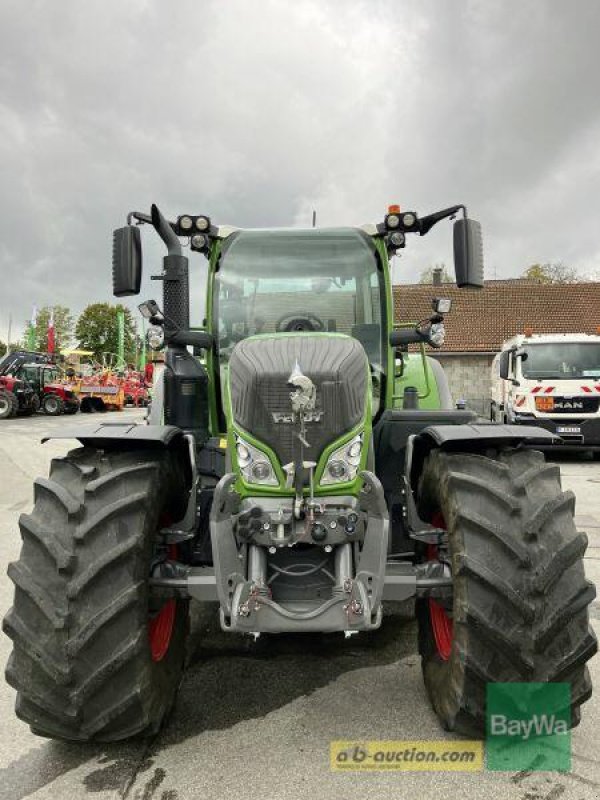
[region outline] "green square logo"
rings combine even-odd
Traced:
[[[566,683],[489,683],[486,692],[487,707],[486,716],[486,765],[489,770],[508,771],[520,770],[537,771],[571,771],[571,735],[570,731],[571,713],[570,705],[571,697],[570,685]]]

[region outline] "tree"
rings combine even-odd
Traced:
[[[7,350],[7,346],[4,342],[0,340],[0,356],[1,358],[5,354]]]
[[[86,307],[78,319],[75,329],[75,333],[81,348],[92,351],[96,360],[102,362],[104,355],[109,353],[116,354],[118,350],[118,311],[123,310],[125,319],[124,344],[125,361],[132,361],[135,357],[135,326],[130,310],[121,305],[112,306],[108,303],[95,303]]]
[[[523,278],[536,281],[540,283],[548,284],[559,283],[573,283],[582,280],[576,269],[567,266],[560,262],[542,264],[538,263],[529,266],[524,272],[522,276]]]
[[[440,263],[432,265],[421,272],[419,280],[419,283],[426,284],[432,284],[435,270],[441,270],[440,277],[441,283],[453,283],[453,279],[447,270],[444,263]]]
[[[61,305],[55,305],[53,306],[45,306],[38,310],[37,315],[35,329],[35,350],[42,352],[47,352],[48,325],[51,312],[54,311],[55,347],[55,352],[58,353],[64,348],[70,346],[72,339],[74,321],[69,308]],[[23,340],[26,349],[28,349],[28,338],[29,322],[27,322]]]

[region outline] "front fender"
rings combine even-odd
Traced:
[[[416,486],[425,460],[432,450],[437,449],[448,451],[478,452],[492,448],[504,447],[511,448],[522,446],[548,446],[560,438],[549,431],[531,426],[494,424],[490,423],[455,425],[435,425],[425,428],[418,434],[409,437],[406,453],[406,474],[412,487]]]
[[[42,444],[51,439],[76,439],[83,445],[109,449],[150,446],[162,446],[169,447],[182,445],[184,441],[182,430],[176,426],[166,425],[141,425],[129,423],[102,423],[96,424],[81,425],[61,429],[60,433],[48,435],[42,438]]]

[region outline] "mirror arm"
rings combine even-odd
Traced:
[[[433,226],[443,219],[453,217],[462,209],[464,218],[467,218],[467,207],[461,204],[434,213],[421,218],[419,221],[419,232],[421,236],[426,235]]]
[[[390,345],[395,348],[401,346],[411,344],[422,343],[428,341],[426,334],[422,333],[416,326],[415,328],[395,330],[390,333]]]
[[[127,224],[132,226],[132,221],[135,220],[140,224],[147,223],[152,225],[152,220],[150,216],[141,212],[133,211],[128,213],[127,218]]]
[[[141,212],[136,211],[132,211],[127,214],[127,224],[132,226],[134,219],[138,225],[145,224],[154,224],[152,216]],[[171,228],[174,233],[177,233],[177,228],[176,223],[166,220],[167,224]]]
[[[209,350],[214,346],[214,338],[210,333],[203,331],[179,330],[170,336],[168,340],[168,345],[176,345],[185,346],[190,345]]]

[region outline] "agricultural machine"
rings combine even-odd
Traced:
[[[123,380],[124,404],[141,408],[147,407],[149,401],[149,387],[147,386],[144,372],[133,370],[127,370],[124,375]]]
[[[118,297],[140,293],[142,258],[140,225],[152,225],[168,249],[158,278],[163,284],[162,304],[150,300],[139,306],[150,322],[154,349],[164,342],[165,366],[155,385],[148,425],[104,424],[62,431],[61,438],[77,438],[83,446],[52,462],[49,479],[36,480],[34,509],[19,519],[23,544],[20,558],[8,568],[16,593],[3,627],[14,645],[5,676],[17,692],[16,712],[37,734],[65,739],[109,741],[157,731],[172,705],[182,676],[190,600],[218,603],[221,627],[233,636],[313,632],[349,637],[378,629],[386,604],[415,599],[424,682],[442,726],[477,736],[484,732],[486,685],[491,682],[568,682],[572,723],[576,725],[592,687],[586,663],[598,647],[587,617],[595,591],[584,575],[585,536],[574,529],[574,495],[561,489],[559,469],[534,448],[552,440],[552,432],[528,426],[496,425],[453,407],[443,372],[409,345],[442,345],[448,301],[436,297],[421,323],[394,326],[389,256],[444,219],[454,219],[454,260],[458,286],[481,287],[484,278],[480,227],[460,205],[421,217],[392,206],[380,223],[357,228],[294,230],[244,230],[214,225],[206,215],[184,215],[169,223],[155,205],[149,215],[133,211],[113,242],[113,290]],[[181,238],[209,261],[205,327],[190,330],[188,258],[182,254]]]
[[[72,387],[63,382],[61,371],[53,360],[55,356],[29,351],[14,351],[4,357],[0,363],[0,420],[19,414],[30,415],[41,409],[48,415],[72,414],[77,412],[79,404]]]
[[[121,379],[109,371],[104,370],[96,373],[89,377],[85,378],[78,383],[77,390],[80,401],[80,406],[82,413],[86,413],[110,411],[119,411],[125,406],[125,396]]]
[[[61,370],[54,364],[26,364],[19,367],[16,376],[30,385],[39,399],[39,407],[46,415],[57,416],[61,414],[76,414],[79,408],[79,401],[72,385],[63,382]]]

